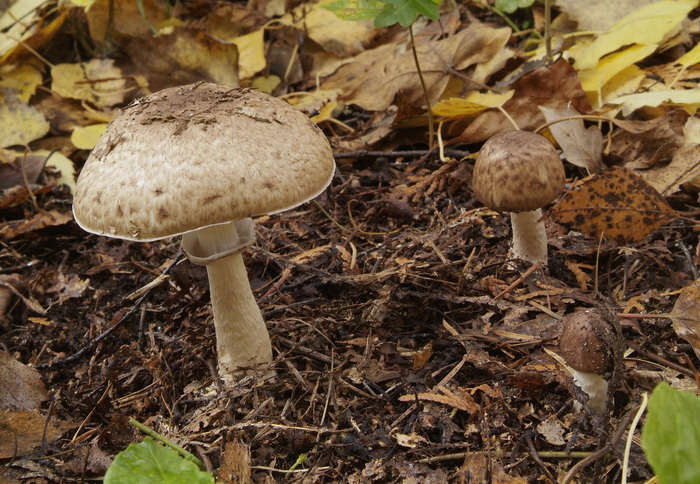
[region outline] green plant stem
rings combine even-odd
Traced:
[[[201,470],[205,470],[205,465],[201,460],[189,452],[143,424],[132,418],[130,418],[128,422],[156,440],[159,441],[168,447],[176,451],[186,459],[196,464]]]
[[[421,86],[425,97],[427,109],[428,119],[429,137],[428,148],[432,149],[434,142],[434,120],[429,95],[423,76],[417,53],[413,30],[413,25],[409,25],[409,29],[411,44],[411,48]]]
[[[544,29],[544,39],[546,51],[546,64],[549,65],[553,63],[551,35],[551,0],[545,0],[544,5],[545,22]]]

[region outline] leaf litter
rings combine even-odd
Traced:
[[[4,395],[2,461],[12,482],[51,481],[102,476],[112,456],[142,438],[127,423],[131,416],[199,455],[225,482],[234,471],[256,482],[278,482],[295,476],[319,482],[523,482],[546,479],[561,481],[581,459],[608,443],[613,451],[576,472],[579,481],[617,482],[621,472],[638,481],[652,477],[640,448],[633,444],[629,468],[622,470],[615,440],[643,393],[662,380],[692,389],[697,366],[698,162],[696,15],[690,2],[620,2],[616,9],[576,8],[575,2],[558,2],[554,23],[558,61],[547,65],[539,38],[512,29],[532,19],[541,30],[541,5],[515,11],[509,26],[481,1],[442,7],[440,22],[417,21],[413,28],[446,155],[426,149],[426,104],[415,69],[406,30],[338,20],[319,5],[302,4],[290,11],[278,0],[233,4],[140,2],[115,2],[111,14],[109,0],[64,3],[17,0],[0,20],[0,84],[13,102],[1,114],[3,188],[0,194],[0,327]],[[294,104],[320,124],[335,147],[339,169],[331,188],[314,202],[287,213],[257,218],[258,243],[244,254],[253,288],[272,334],[277,380],[248,377],[229,389],[216,382],[214,342],[205,271],[180,260],[175,240],[141,244],[89,236],[72,223],[69,172],[80,170],[96,134],[123,104],[163,87],[201,80],[259,87]],[[567,168],[568,191],[546,212],[550,257],[548,269],[525,267],[509,258],[509,216],[482,208],[469,188],[474,152],[491,136],[513,126],[533,131],[555,120],[543,133],[559,146]],[[604,415],[574,410],[578,392],[554,358],[563,315],[591,307],[645,318],[620,317],[627,355]],[[661,11],[663,19],[646,24],[642,47],[628,46],[625,29]],[[41,171],[50,152],[62,160]],[[303,454],[306,463],[289,472]]]

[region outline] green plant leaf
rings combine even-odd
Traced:
[[[518,8],[526,8],[531,7],[535,0],[496,0],[495,4],[495,8],[503,12],[510,14],[514,13]]]
[[[104,484],[214,484],[214,479],[209,473],[201,471],[194,463],[183,459],[176,451],[157,444],[151,437],[146,437],[143,442],[131,444],[123,451],[117,455],[105,475]]]
[[[377,0],[339,0],[321,5],[324,8],[332,12],[340,19],[353,21],[372,20],[383,10],[384,5]]]
[[[676,390],[666,383],[661,383],[654,390],[649,398],[647,419],[642,432],[642,445],[649,463],[662,484],[694,484],[700,482],[700,462],[697,458],[700,454],[700,398],[691,393]]]
[[[405,28],[412,25],[418,15],[422,15],[433,20],[437,20],[439,16],[439,1],[427,0],[379,0],[385,4],[383,10],[375,17],[374,24],[378,27],[386,27],[398,23]]]

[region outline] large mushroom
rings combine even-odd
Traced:
[[[553,146],[546,138],[534,133],[523,131],[506,131],[491,137],[483,146],[478,155],[473,171],[472,186],[475,197],[486,206],[495,210],[511,212],[511,219],[513,243],[512,252],[515,257],[534,263],[547,264],[547,245],[545,228],[541,207],[554,200],[564,188],[565,174],[562,162]]]
[[[243,373],[272,361],[272,349],[267,329],[249,284],[241,253],[255,238],[252,216],[278,212],[295,207],[317,196],[329,185],[335,169],[331,146],[321,130],[302,113],[280,100],[259,92],[208,83],[197,83],[163,90],[133,102],[111,122],[91,153],[80,174],[75,192],[73,210],[76,221],[86,231],[111,237],[139,241],[151,241],[183,234],[182,247],[191,262],[207,266],[217,343],[219,374],[226,380],[236,379]]]

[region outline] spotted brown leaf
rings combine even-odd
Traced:
[[[617,167],[605,170],[600,174],[589,177],[565,195],[559,203],[551,209],[551,214],[562,223],[568,224],[577,230],[591,237],[599,238],[601,234],[621,245],[643,241],[645,237],[675,217],[675,213],[660,193],[640,177],[632,172],[623,168]]]

